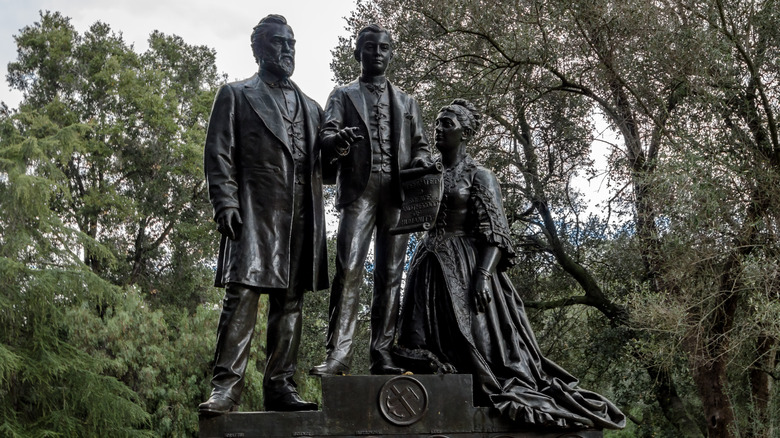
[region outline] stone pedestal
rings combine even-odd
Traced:
[[[237,412],[216,417],[199,419],[200,438],[214,438],[367,437],[391,436],[395,438],[417,437],[454,438],[602,438],[601,430],[539,430],[525,429],[505,420],[493,409],[472,406],[472,379],[470,375],[415,375],[411,376],[344,376],[322,377],[323,402],[321,411],[309,412]]]

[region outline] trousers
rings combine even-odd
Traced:
[[[360,302],[360,293],[365,267],[365,263],[373,234],[375,260],[373,272],[374,285],[370,310],[370,358],[372,365],[381,362],[390,362],[389,352],[396,334],[402,276],[408,236],[390,234],[389,229],[397,225],[401,210],[393,195],[391,174],[382,172],[372,172],[364,193],[353,202],[342,208],[337,237],[336,271],[332,285],[329,307],[329,322],[326,346],[328,358],[337,360],[348,367],[351,363],[353,352],[352,348]]]
[[[238,404],[244,387],[244,378],[255,328],[260,294],[268,294],[269,304],[267,323],[266,362],[263,385],[265,399],[296,391],[296,385],[293,379],[297,366],[297,358],[301,337],[304,288],[301,281],[299,261],[304,250],[302,237],[306,228],[305,201],[303,186],[296,186],[295,200],[290,247],[290,274],[287,288],[266,288],[252,287],[238,283],[230,283],[226,285],[220,318],[218,323],[212,382],[212,393],[229,398]]]

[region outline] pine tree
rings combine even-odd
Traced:
[[[44,12],[39,22],[26,27],[16,36],[17,60],[9,64],[9,84],[24,93],[20,108],[0,113],[0,376],[0,436],[171,436],[194,435],[197,430],[196,405],[206,394],[216,316],[217,289],[211,287],[216,238],[202,176],[202,154],[206,122],[218,80],[213,49],[186,44],[181,38],[156,32],[150,34],[148,50],[140,55],[106,24],[98,22],[81,35],[60,13]]]

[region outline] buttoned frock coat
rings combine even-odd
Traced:
[[[328,288],[327,257],[322,186],[322,166],[318,136],[322,110],[318,104],[300,91],[296,85],[290,81],[298,97],[299,107],[303,111],[305,148],[309,156],[309,177],[304,187],[306,202],[304,209],[306,229],[301,236],[292,236],[294,197],[302,190],[295,190],[295,163],[289,134],[282,118],[282,114],[266,83],[256,74],[247,80],[226,84],[218,91],[208,128],[204,158],[207,183],[215,218],[224,208],[238,207],[243,224],[236,240],[221,237],[216,273],[215,286],[222,286],[231,282],[253,287],[283,289],[288,287],[291,263],[300,262],[300,282],[306,290],[319,290]],[[303,239],[304,256],[298,261],[291,261],[289,251],[291,239]]]
[[[371,114],[361,91],[359,81],[355,80],[345,86],[334,89],[328,100],[320,136],[322,140],[324,153],[329,157],[336,157],[337,163],[336,190],[336,207],[340,208],[352,202],[361,196],[367,185],[371,172],[373,161],[369,118]],[[424,131],[424,126],[418,104],[414,98],[399,90],[388,81],[387,86],[390,102],[392,160],[392,177],[395,182],[400,181],[400,171],[413,166],[415,160],[430,160],[430,149]],[[339,156],[336,150],[337,132],[346,127],[358,127],[358,132],[363,138],[351,146],[346,156]],[[394,187],[398,207],[403,199],[403,194],[399,182]]]

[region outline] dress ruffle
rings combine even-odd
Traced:
[[[509,268],[515,264],[515,252],[511,240],[510,230],[504,213],[500,203],[497,203],[494,197],[495,190],[476,181],[471,188],[472,199],[470,200],[474,210],[473,214],[477,219],[477,231],[484,239],[488,245],[497,247],[502,251],[502,255],[498,268],[499,271],[503,271]]]

